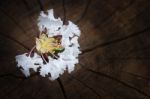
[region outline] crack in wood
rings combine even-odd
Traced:
[[[121,37],[123,38],[120,38],[110,41],[99,44],[96,45],[92,47],[82,50],[81,49],[82,53],[79,55],[82,55],[88,52],[90,52],[99,48],[108,46],[113,44],[120,43],[122,41],[126,41],[124,40],[130,39],[134,37],[142,34],[148,33],[150,33],[146,31],[150,31],[150,27],[147,28],[141,31],[135,32],[127,36]]]
[[[11,20],[12,20],[13,23],[19,28],[23,31],[23,33],[27,34],[26,31],[15,19],[4,10],[5,9],[0,8],[0,11]]]
[[[25,49],[29,51],[30,49],[25,45],[12,37],[9,36],[4,34],[5,33],[0,33],[1,36],[6,38],[18,44],[24,48]]]
[[[141,78],[145,80],[149,80],[150,82],[150,78],[146,77],[144,77],[140,75],[130,72],[122,70],[121,72],[122,72],[126,73],[135,77],[137,77]]]
[[[25,82],[23,81],[28,80],[36,76],[37,76],[37,73],[35,73],[29,76],[31,77],[28,79],[27,78],[27,77],[17,75],[15,74],[9,73],[7,74],[1,74],[0,77],[1,78],[11,77],[17,79],[21,80],[22,81],[18,84],[17,85],[17,86],[6,92],[5,92],[4,96],[7,96],[13,93],[14,91],[15,90],[19,88],[20,88],[20,86]]]
[[[5,74],[1,74],[0,76],[1,78],[10,77],[23,80],[26,80],[28,77],[17,75],[12,73],[9,73]],[[30,78],[37,76],[38,73],[34,73],[30,75]]]
[[[28,11],[31,10],[31,9],[27,1],[26,0],[22,0],[23,3]]]
[[[116,10],[111,13],[110,14],[109,16],[104,18],[100,23],[101,24],[103,24],[117,13],[118,13],[118,10],[120,8],[116,8]],[[131,0],[128,5],[125,6],[127,7],[125,7],[120,11],[119,12],[122,13],[128,9],[133,3],[134,5],[134,1],[136,0]],[[99,27],[99,24],[98,24],[94,27]]]
[[[92,88],[90,87],[85,83],[78,79],[72,75],[70,77],[74,78],[75,80],[79,82],[90,90],[95,94],[101,99],[102,99],[102,96]]]
[[[63,24],[66,24],[66,18],[67,20],[66,13],[67,13],[65,5],[65,0],[62,0],[62,2],[63,14],[64,18],[63,16]]]
[[[24,82],[25,79],[23,80],[18,84],[17,85],[17,86],[6,92],[5,92],[4,96],[6,96],[11,95],[14,91],[15,90],[19,88],[20,88],[20,87]]]
[[[58,78],[57,81],[59,84],[64,97],[64,99],[67,99],[67,97],[65,89],[63,84],[60,78]]]
[[[92,0],[88,0],[86,5],[85,6],[85,7],[82,13],[78,18],[78,19],[75,20],[75,23],[79,23],[85,16],[86,15],[89,8],[91,4]]]
[[[128,84],[129,83],[125,83],[125,82],[111,76],[104,73],[95,71],[91,69],[86,68],[83,64],[80,63],[80,66],[84,69],[97,75],[110,79],[123,85],[133,90],[134,90],[139,93],[149,98],[150,98],[150,95],[149,95],[143,91],[133,86]]]
[[[41,10],[45,12],[46,11],[43,5],[41,0],[37,0],[38,3]]]

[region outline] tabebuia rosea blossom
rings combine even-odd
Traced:
[[[38,26],[40,31],[39,36],[34,39],[33,42],[35,42],[35,47],[34,45],[30,52],[25,53],[21,55],[17,55],[16,57],[17,67],[19,67],[22,72],[26,77],[30,76],[30,69],[33,69],[35,73],[36,72],[39,72],[40,75],[44,77],[48,76],[50,80],[55,80],[67,70],[70,73],[74,70],[75,66],[79,61],[78,62],[78,57],[81,52],[79,49],[80,46],[78,42],[78,39],[80,35],[80,31],[77,25],[76,26],[73,22],[69,21],[67,25],[64,25],[62,20],[59,18],[55,18],[53,14],[53,9],[49,10],[48,10],[46,15],[42,10],[38,19]]]

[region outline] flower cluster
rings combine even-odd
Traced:
[[[49,13],[47,14],[46,14],[43,12],[42,11],[38,19],[38,25],[40,32],[39,37],[37,37],[35,41],[37,43],[36,44],[31,50],[29,53],[25,53],[21,55],[17,55],[16,58],[17,66],[20,67],[21,67],[21,71],[23,72],[26,77],[30,76],[30,69],[32,69],[36,72],[39,72],[41,76],[45,77],[47,74],[50,80],[54,80],[58,78],[61,74],[63,74],[65,70],[69,70],[68,71],[70,74],[74,69],[76,63],[77,65],[78,61],[78,56],[81,52],[79,49],[80,46],[78,42],[78,39],[80,35],[80,31],[78,27],[73,23],[70,21],[69,20],[68,25],[64,25],[61,19],[59,18],[55,18],[53,14],[53,10],[52,9],[47,11]],[[36,53],[35,51],[36,48]]]

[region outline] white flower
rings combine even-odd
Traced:
[[[31,68],[36,72],[38,67],[40,67],[43,63],[43,61],[40,56],[35,53],[34,52],[34,56],[33,57],[27,56],[27,53],[25,53],[21,55],[17,55],[16,57],[16,61],[18,64],[17,65],[18,67],[22,67],[22,71],[26,77],[30,76],[29,68],[30,69]]]
[[[69,21],[68,30],[68,32],[75,34],[75,35],[80,36],[80,31],[77,25],[76,26],[73,22]]]
[[[72,38],[71,41],[72,44],[77,47],[81,47],[80,46],[78,42],[78,37],[76,36]]]
[[[64,47],[67,47],[71,45],[71,40],[70,42],[69,38],[62,37],[61,41],[61,45]]]
[[[33,57],[29,56],[27,56],[27,53],[21,55],[17,55],[16,57],[17,65],[18,67],[22,67],[21,71],[23,72],[26,77],[31,75],[29,70],[32,69],[36,72],[37,72],[37,68],[41,67],[40,68],[39,73],[40,71],[40,75],[44,77],[49,76],[50,81],[51,80],[54,80],[58,78],[59,76],[63,74],[66,69],[70,74],[73,70],[74,70],[75,66],[79,61],[78,62],[78,57],[81,52],[79,49],[80,46],[78,42],[78,39],[80,35],[80,32],[79,27],[70,21],[68,23],[70,24],[66,25],[63,25],[63,21],[59,18],[55,18],[53,12],[52,8],[51,10],[46,11],[49,13],[47,14],[46,14],[42,11],[38,19],[38,25],[40,32],[43,32],[45,29],[46,27],[47,32],[44,34],[42,34],[46,37],[42,38],[41,37],[41,42],[36,42],[36,48],[38,52],[39,53],[43,55],[39,55],[36,53],[35,52]],[[51,46],[49,46],[49,42],[46,42],[47,41],[46,39],[50,40],[51,39],[49,38],[54,39],[55,43],[50,42],[52,44],[56,44],[55,46],[62,48],[64,50],[56,55],[55,54],[54,55],[55,51],[42,51],[42,52],[38,49],[42,49],[41,46],[37,46],[39,45],[37,44],[42,45],[47,49],[48,46],[50,50],[51,49],[54,50]],[[60,41],[53,36],[61,36]],[[49,55],[46,53],[50,53],[54,56],[43,56],[44,55]],[[52,58],[55,56],[57,59]],[[38,37],[36,41],[40,39]],[[59,50],[60,49],[55,49],[55,50]],[[33,51],[32,49],[31,52]],[[58,58],[57,56],[58,54]]]
[[[70,21],[69,20],[69,24],[67,25],[63,25],[63,26],[60,31],[61,31],[62,35],[65,37],[73,37],[74,35],[79,36],[80,36],[80,31],[77,25],[76,25]]]
[[[48,36],[51,37],[56,35],[60,35],[59,29],[63,26],[63,23],[60,18],[56,19],[53,14],[53,10],[48,10],[48,15],[47,15],[42,12],[41,13],[40,15],[42,16],[39,16],[38,21],[39,30],[42,32],[44,28],[46,28],[48,33]]]
[[[74,70],[75,64],[79,63],[78,62],[78,59],[73,59],[75,60],[66,61],[68,72],[70,73]]]
[[[59,53],[60,59],[62,59],[63,61],[65,61],[66,64],[67,65],[68,72],[71,73],[74,69],[75,64],[77,64],[78,63],[78,59],[76,57],[78,56],[78,53],[77,54],[75,53],[75,50],[72,47],[66,47],[65,51],[61,53]],[[76,54],[76,55],[75,55]]]
[[[44,77],[49,74],[50,74],[50,75],[49,79],[53,80],[57,79],[60,75],[64,73],[64,70],[66,70],[66,67],[65,62],[60,59],[58,60],[54,59],[52,60],[51,60],[47,63],[43,65],[40,71],[40,75]]]

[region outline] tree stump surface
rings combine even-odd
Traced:
[[[1,29],[0,36],[0,99],[150,99],[150,0],[0,0],[0,27]],[[70,74],[66,73],[60,76],[60,78],[54,81],[51,81],[36,74],[33,74],[30,78],[25,78],[23,74],[16,67],[15,56],[26,52],[34,46],[35,42],[35,38],[39,32],[37,25],[37,19],[41,10],[45,11],[52,8],[54,9],[55,17],[60,17],[66,21],[70,20],[79,26],[82,32],[79,42],[80,42],[82,53],[79,57],[80,63],[76,65],[75,71]]]

